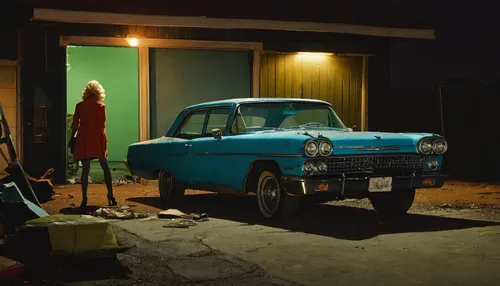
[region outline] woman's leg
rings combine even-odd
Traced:
[[[82,160],[82,173],[81,177],[82,193],[82,202],[80,206],[81,207],[85,207],[87,204],[87,193],[88,183],[88,179],[90,168],[90,160],[86,159],[87,160]]]
[[[108,192],[107,197],[109,201],[109,205],[115,205],[117,204],[114,197],[113,198],[113,193],[112,178],[109,166],[107,159],[100,159],[99,161],[104,174],[104,178],[105,182]]]

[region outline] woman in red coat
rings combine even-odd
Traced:
[[[105,106],[103,102],[105,95],[105,90],[98,81],[90,81],[85,88],[82,94],[83,101],[79,102],[76,106],[72,124],[72,138],[70,144],[74,144],[74,151],[73,156],[75,161],[78,160],[82,162],[83,169],[81,177],[82,193],[82,201],[80,207],[85,207],[87,204],[87,197],[88,177],[90,169],[90,161],[98,158],[104,174],[105,183],[108,191],[107,198],[110,205],[118,205],[113,195],[112,182],[111,174],[107,159],[107,138],[105,130],[106,113]]]

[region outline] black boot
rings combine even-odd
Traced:
[[[87,198],[85,195],[82,199],[82,201],[80,205],[80,208],[83,208],[87,206]]]
[[[117,203],[114,197],[111,193],[108,193],[107,195],[108,201],[108,205],[111,206],[116,206],[117,204]]]

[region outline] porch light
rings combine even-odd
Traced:
[[[139,39],[134,37],[127,37],[126,40],[131,47],[137,47],[139,43]]]
[[[299,59],[309,61],[313,61],[311,62],[318,61],[323,61],[327,59],[331,56],[335,56],[334,55],[333,53],[313,52],[299,52],[296,54],[296,58]]]
[[[316,52],[298,52],[298,55],[307,56],[312,56],[321,57],[328,56],[332,56],[335,54],[333,53]]]

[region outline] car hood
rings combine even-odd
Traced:
[[[265,139],[297,139],[302,142],[310,138],[316,138],[325,137],[331,140],[334,146],[334,155],[343,155],[383,153],[417,153],[416,146],[419,140],[425,137],[433,136],[437,136],[430,133],[400,133],[378,132],[355,132],[323,130],[286,130],[284,131],[266,131],[254,133],[251,135]]]

